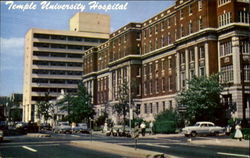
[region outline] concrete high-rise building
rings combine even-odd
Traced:
[[[104,42],[109,38],[110,28],[110,17],[107,15],[91,13],[76,13],[70,20],[70,31],[49,30],[41,29],[30,29],[25,36],[25,52],[23,94],[23,107],[24,121],[37,121],[36,114],[36,103],[39,101],[44,99],[45,93],[49,93],[50,99],[55,99],[63,89],[67,93],[71,93],[76,92],[78,83],[82,81],[83,69],[83,52],[94,46],[96,46]]]

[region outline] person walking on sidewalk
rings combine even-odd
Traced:
[[[236,129],[235,136],[234,137],[240,141],[242,140],[243,136],[242,132],[241,131],[241,127],[238,123],[235,128]]]
[[[153,135],[153,122],[151,121],[149,125],[150,129],[150,134]]]
[[[140,125],[141,131],[142,136],[145,136],[145,130],[146,126],[144,122],[143,121]]]

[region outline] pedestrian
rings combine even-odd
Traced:
[[[145,130],[146,126],[144,122],[143,121],[140,125],[141,131],[142,136],[145,136]]]
[[[230,125],[227,125],[226,130],[226,135],[229,136],[231,132],[232,128]]]
[[[234,137],[240,141],[242,140],[243,136],[243,135],[241,131],[241,127],[238,123],[235,127],[236,130],[235,135]]]
[[[150,129],[150,134],[153,135],[153,122],[151,121],[149,125]]]

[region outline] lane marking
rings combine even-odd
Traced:
[[[171,148],[168,146],[166,146],[158,144],[146,143],[144,143],[145,145],[157,147],[166,148]],[[139,142],[139,144],[140,144],[140,143]]]
[[[239,157],[243,157],[250,158],[250,156],[249,155],[235,154],[231,153],[217,152],[217,154],[221,155],[234,156]]]
[[[22,146],[22,148],[26,149],[33,152],[37,152],[38,151],[34,149],[27,146]]]
[[[0,146],[0,150],[2,148],[10,148],[23,147],[20,145],[13,145],[11,146]],[[40,145],[28,145],[31,146],[58,146],[61,144],[42,144]]]
[[[71,140],[66,141],[62,140],[63,141],[51,141],[37,142],[17,142],[3,143],[1,143],[5,145],[12,144],[18,144],[16,145],[21,144],[46,144],[61,143],[66,143],[70,141]]]
[[[170,148],[170,146],[160,145],[160,144],[146,143],[138,143],[138,145],[145,145],[158,147],[165,148]],[[118,143],[116,144],[125,145],[133,145],[136,143]]]
[[[80,137],[82,136],[76,135],[70,135],[73,137]]]

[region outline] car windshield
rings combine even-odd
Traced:
[[[193,126],[199,126],[200,124],[201,123],[197,123]]]
[[[61,123],[61,125],[66,126],[70,125],[67,123]]]

